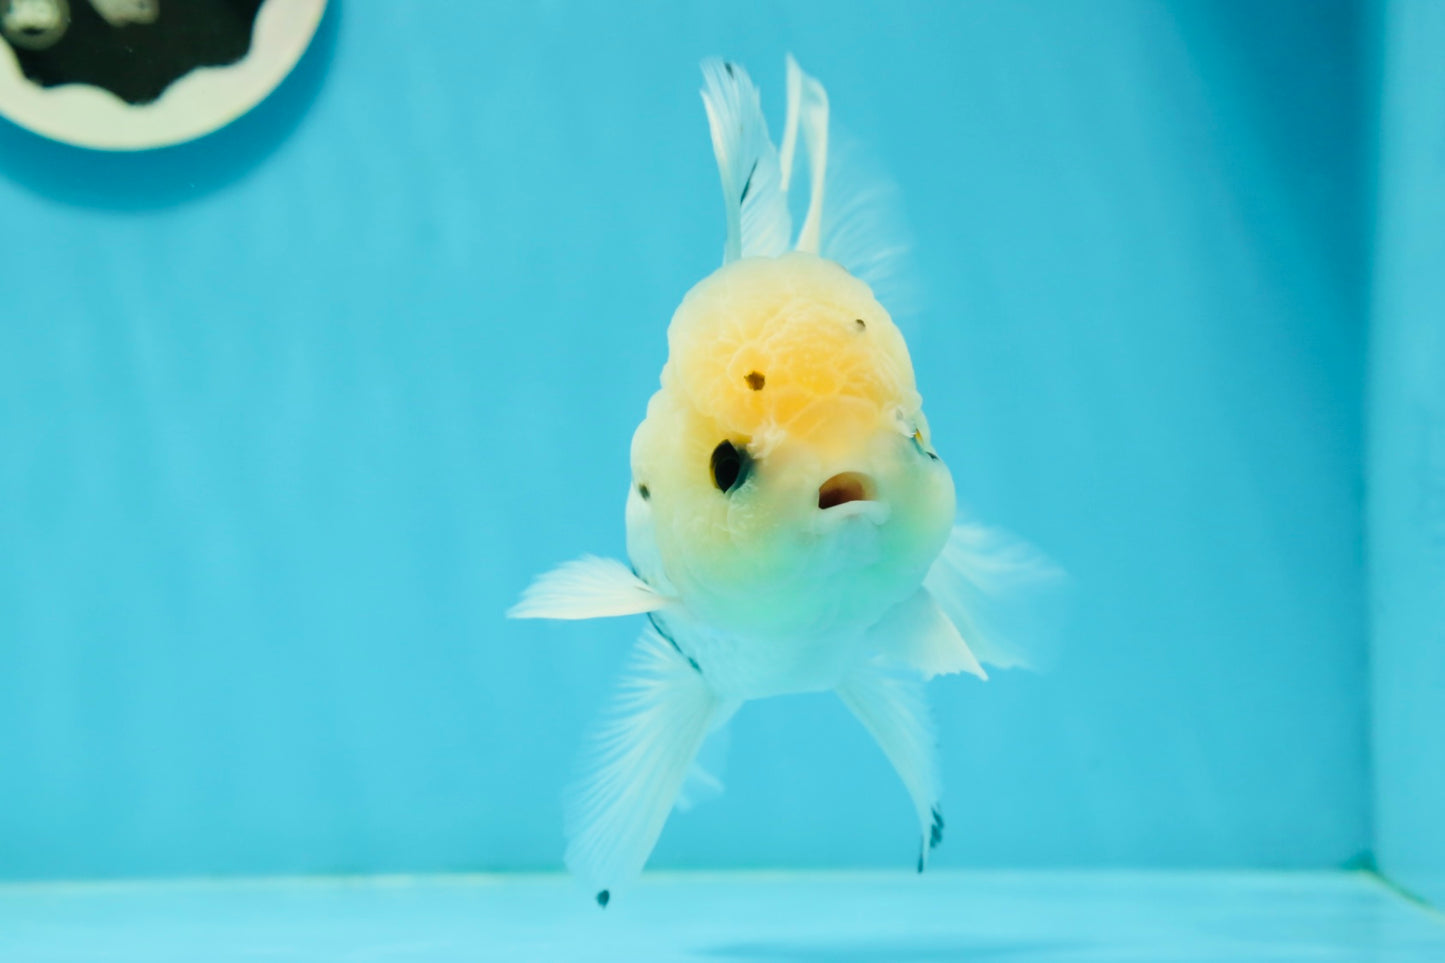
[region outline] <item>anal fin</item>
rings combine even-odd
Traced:
[[[869,631],[874,650],[897,662],[917,670],[926,680],[935,676],[964,672],[986,680],[987,674],[953,623],[945,614],[926,588],[920,588],[915,594],[897,606]]]

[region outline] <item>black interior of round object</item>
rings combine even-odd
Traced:
[[[155,101],[176,80],[198,67],[224,66],[242,60],[250,49],[255,19],[263,0],[159,0],[159,12],[154,22],[112,26],[85,0],[70,0],[71,24],[57,43],[45,50],[29,50],[12,45],[24,76],[44,88],[79,82],[107,89],[130,104],[139,105]]]

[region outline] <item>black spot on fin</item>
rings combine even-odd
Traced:
[[[728,75],[731,77],[735,75],[735,70],[734,65],[730,62],[724,62],[724,67]]]
[[[917,864],[917,871],[920,875],[924,872],[925,864],[923,852],[921,849]]]
[[[944,824],[944,820],[939,809],[935,808],[932,811],[932,825],[930,830],[929,849],[935,848],[941,843],[943,836]]]
[[[649,612],[647,617],[655,631],[670,644],[677,653],[685,657],[693,669],[701,675],[702,671],[697,661],[682,650],[672,635],[657,618],[656,613]]]
[[[756,171],[757,161],[755,160],[745,181],[740,198],[740,203],[744,203],[749,192],[751,181]]]
[[[610,900],[610,890],[604,889],[597,893],[596,900],[599,906],[605,909],[607,907]]]

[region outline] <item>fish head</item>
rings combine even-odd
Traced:
[[[743,630],[783,626],[787,630],[874,617],[914,591],[947,538],[956,511],[952,475],[932,447],[905,340],[867,286],[831,260],[797,252],[774,258],[746,258],[727,264],[689,291],[669,327],[669,359],[632,446],[633,492],[629,505],[629,549],[652,560],[687,606],[710,622]]]

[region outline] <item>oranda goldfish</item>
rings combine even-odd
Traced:
[[[996,589],[1055,574],[1043,557],[999,533],[955,522],[955,484],[931,437],[905,339],[871,287],[843,265],[873,266],[887,259],[886,244],[827,212],[862,209],[858,197],[831,196],[826,91],[789,57],[787,117],[781,151],[770,140],[757,89],[740,66],[705,61],[703,97],[726,205],[727,231],[723,265],[686,294],[667,328],[669,356],[631,447],[632,481],[625,509],[629,564],[588,556],[538,577],[509,614],[519,618],[580,619],[645,613],[649,617],[615,708],[591,741],[585,773],[567,808],[567,865],[596,889],[600,904],[642,869],[689,778],[703,785],[712,778],[694,765],[701,747],[747,700],[832,689],[878,742],[911,795],[921,829],[919,871],[943,833],[935,737],[922,683],[934,675],[965,672],[985,679],[984,665],[1020,665],[1024,656],[990,633],[985,608]],[[809,190],[807,214],[794,239],[786,197],[799,138],[808,156]]]

